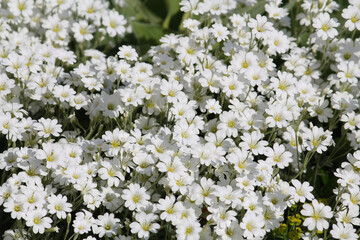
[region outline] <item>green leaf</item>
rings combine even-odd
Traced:
[[[168,10],[167,15],[163,23],[163,27],[166,29],[170,28],[169,27],[170,22],[172,17],[177,14],[180,10],[180,4],[179,6],[180,0],[165,0],[166,2],[167,8]]]
[[[300,35],[300,39],[299,44],[301,46],[305,46],[309,38],[310,34],[308,33],[304,33]]]
[[[142,20],[146,22],[149,22],[153,24],[158,24],[162,22],[162,19],[151,11],[151,10],[146,7],[144,3],[143,3],[139,0],[126,0],[127,7],[130,11],[133,17],[135,15],[137,20]],[[124,12],[124,13],[126,17],[129,13]]]
[[[238,11],[238,13],[242,14],[247,13],[254,17],[258,14],[261,14],[265,12],[265,8],[266,0],[260,0],[253,6],[248,6],[243,8]]]
[[[286,9],[287,7],[288,11],[290,11],[296,6],[297,2],[298,1],[289,1],[285,6]]]
[[[133,21],[132,24],[133,30],[137,40],[143,41],[147,41],[154,42],[158,43],[159,39],[163,36],[165,35],[163,28],[159,25],[158,24],[144,23],[136,21]]]
[[[327,172],[326,172],[322,169],[319,170],[319,171],[322,181],[324,185],[327,185],[329,181],[329,177]]]

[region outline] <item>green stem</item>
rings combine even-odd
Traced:
[[[179,25],[179,30],[182,31],[184,30],[184,24],[183,26],[184,21],[190,17],[190,12],[186,12],[183,16],[181,22],[180,27]]]

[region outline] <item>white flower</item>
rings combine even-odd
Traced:
[[[42,208],[31,211],[26,214],[26,224],[28,227],[32,227],[33,232],[42,234],[46,231],[44,230],[47,229],[51,227],[52,220],[48,217],[46,217],[47,211],[44,209],[40,209]]]
[[[238,136],[238,127],[239,129],[238,122],[238,117],[235,112],[231,111],[227,111],[229,112],[223,112],[219,117],[221,122],[218,126],[218,129],[223,132],[229,137],[233,136],[234,137]]]
[[[310,192],[314,189],[313,188],[308,182],[304,182],[302,183],[298,180],[297,179],[293,179],[291,182],[294,186],[294,188],[290,188],[290,189],[289,193],[291,194],[293,201],[297,202],[299,201],[303,203],[304,203],[306,199],[312,201],[314,198],[313,194]]]
[[[211,31],[213,35],[219,43],[220,42],[225,40],[229,37],[226,36],[229,35],[230,31],[229,33],[228,29],[221,24],[216,23],[212,25]]]
[[[165,199],[159,199],[159,203],[157,204],[157,208],[162,211],[163,211],[160,215],[160,219],[164,220],[168,222],[170,221],[172,222],[176,222],[180,212],[182,205],[180,202],[175,202],[176,200],[174,196],[172,194],[170,197],[168,196],[167,195]]]
[[[271,54],[280,53],[284,53],[288,50],[290,46],[290,42],[287,36],[281,31],[273,31],[266,35],[266,38],[265,43],[268,44],[269,48],[267,51],[267,52]]]
[[[266,118],[266,123],[267,123],[269,127],[273,128],[276,127],[280,128],[287,127],[292,119],[292,115],[291,114],[287,109],[287,107],[282,104],[271,104],[268,109],[265,110],[269,117]]]
[[[119,47],[119,52],[117,53],[120,58],[132,61],[136,61],[138,57],[138,55],[136,51],[133,47],[129,46],[122,45],[124,46]]]
[[[360,226],[360,219],[358,216],[359,210],[359,206],[355,205],[349,205],[348,208],[342,211],[337,212],[336,217],[337,222],[340,222],[344,224],[351,224],[356,226]]]
[[[20,14],[23,18],[31,16],[33,13],[34,1],[32,0],[10,0],[8,3],[8,5],[9,9],[14,16],[19,16]]]
[[[263,137],[263,134],[259,131],[254,131],[250,133],[245,132],[241,138],[244,141],[242,142],[238,145],[246,150],[250,150],[254,155],[262,154],[264,153],[266,148],[265,148],[268,144],[268,142],[260,139],[264,138]]]
[[[313,21],[313,27],[317,29],[317,36],[323,40],[325,41],[325,40],[334,38],[338,33],[338,31],[334,28],[337,27],[340,25],[335,19],[330,18],[330,15],[326,12],[324,13],[320,13]]]
[[[240,224],[240,226],[244,231],[243,236],[248,238],[249,239],[260,238],[264,236],[266,232],[263,228],[265,224],[265,222],[262,215],[257,215],[253,212],[247,212],[243,218]]]
[[[96,220],[95,220],[90,212],[86,210],[84,210],[79,212],[78,213],[77,211],[75,220],[74,220],[72,225],[74,228],[74,232],[77,233],[81,234],[88,233],[91,229],[93,226],[93,229],[96,224]]]
[[[18,134],[18,119],[15,118],[11,116],[11,115],[8,111],[6,114],[2,114],[2,112],[0,112],[0,129],[1,133],[7,136],[7,138],[9,134],[10,138],[10,139]]]
[[[113,186],[118,187],[120,183],[120,180],[125,180],[124,176],[121,169],[119,160],[115,158],[112,161],[106,158],[101,162],[101,166],[98,171],[99,177],[104,180],[107,180],[107,185],[111,187]]]
[[[54,168],[54,169],[60,164],[60,160],[61,156],[60,151],[63,150],[59,147],[62,145],[58,144],[48,143],[43,143],[42,145],[42,149],[38,149],[36,154],[36,158],[43,160],[43,158],[46,162],[46,167],[49,168]]]
[[[140,187],[140,185],[136,183],[135,184],[131,183],[128,188],[124,190],[122,195],[121,196],[125,201],[125,207],[132,211],[135,209],[140,209],[147,206],[148,205],[148,201],[151,197],[146,193],[146,189],[142,187]]]
[[[266,148],[264,155],[268,157],[266,160],[272,164],[275,164],[278,168],[282,169],[286,167],[293,161],[292,158],[292,153],[288,151],[286,151],[284,145],[280,145],[277,143],[276,142],[273,146],[273,148]]]
[[[236,220],[235,216],[238,214],[233,210],[231,210],[230,211],[229,206],[224,205],[220,204],[222,205],[212,207],[208,207],[208,211],[211,213],[207,218],[208,222],[211,218],[216,224],[216,225],[222,228],[228,227],[232,224],[230,223]]]
[[[329,225],[328,221],[326,219],[332,218],[333,214],[330,207],[326,206],[322,203],[318,203],[317,199],[313,200],[311,204],[304,204],[302,209],[300,213],[304,216],[308,217],[304,220],[303,225],[309,229],[311,231],[315,229],[319,231],[323,231],[323,229],[328,229]]]
[[[152,223],[159,217],[153,213],[147,214],[143,212],[141,212],[137,214],[136,213],[135,218],[137,222],[133,222],[130,224],[131,232],[135,234],[136,232],[139,238],[149,239],[150,233],[151,232],[155,234],[160,227],[161,226],[157,223]]]
[[[332,224],[332,229],[330,232],[333,238],[338,239],[344,240],[349,239],[354,240],[359,238],[358,234],[356,234],[356,230],[352,225],[352,224],[345,223],[345,224],[342,223]]]
[[[80,21],[77,23],[78,22],[73,23],[72,30],[74,32],[74,36],[77,42],[89,41],[89,40],[93,39],[93,34],[95,31],[95,26],[91,25],[89,25],[87,21]]]
[[[12,197],[10,197],[4,202],[3,207],[4,205],[4,212],[12,213],[11,214],[11,218],[16,219],[20,219],[25,217],[26,216],[26,212],[24,208],[23,209],[23,204]]]
[[[175,103],[173,102],[184,100],[186,97],[184,93],[184,92],[180,91],[184,88],[183,87],[179,82],[175,81],[165,81],[165,79],[162,83],[161,87],[160,85],[161,94],[162,94],[167,97],[167,101],[171,103]]]
[[[55,41],[56,39],[60,37],[60,38],[64,39],[67,37],[68,33],[67,28],[68,30],[69,22],[70,21],[60,19],[58,15],[50,15],[48,18],[43,20],[43,25],[42,23],[43,28],[48,29],[45,34],[48,39],[51,40]]]
[[[248,26],[252,31],[252,34],[254,34],[256,38],[260,38],[259,39],[264,37],[272,27],[272,23],[270,21],[269,22],[265,16],[260,16],[262,15],[258,14],[256,15],[256,19],[251,18],[249,21]]]
[[[104,236],[105,235],[108,237],[110,237],[117,234],[117,228],[121,225],[119,224],[120,220],[121,219],[115,218],[113,213],[109,214],[110,213],[105,213],[104,215],[100,215],[99,214],[98,219],[96,222],[98,226],[96,230],[100,238]]]
[[[63,86],[61,85],[57,85],[56,87],[55,85],[53,92],[54,96],[60,100],[62,102],[69,102],[71,98],[75,95],[76,92],[68,85]]]
[[[205,107],[208,111],[210,113],[220,114],[222,111],[219,101],[218,101],[214,99],[210,99],[206,101],[206,105]]]
[[[47,208],[48,208],[50,214],[56,214],[56,216],[60,219],[65,219],[66,217],[66,212],[71,212],[71,210],[72,204],[67,202],[67,198],[66,196],[58,195],[52,195],[46,198],[49,204],[48,204]]]
[[[116,35],[123,36],[125,33],[125,26],[127,22],[123,15],[120,15],[118,12],[114,11],[110,11],[105,15],[103,17],[103,23],[106,28],[106,30],[110,37],[115,37]]]
[[[222,240],[243,239],[242,238],[243,233],[242,229],[241,229],[237,219],[235,219],[235,220],[231,222],[230,226],[227,226],[223,228],[217,226],[215,227],[215,231],[217,235],[221,236]]]
[[[329,146],[334,143],[333,142],[331,132],[328,130],[325,131],[320,127],[315,126],[310,129],[305,129],[303,137],[305,141],[304,144],[306,146],[307,150],[311,150],[315,149],[318,153],[321,153],[327,149],[327,146]]]
[[[61,125],[59,124],[57,119],[48,119],[42,118],[38,120],[38,123],[34,123],[33,126],[34,130],[37,130],[40,137],[44,137],[45,138],[50,137],[50,135],[57,137],[59,136],[61,131],[62,131]]]
[[[359,130],[360,126],[360,114],[356,114],[355,112],[350,112],[343,115],[342,115],[340,120],[343,122],[345,122],[344,127],[346,129],[355,130],[357,127]]]
[[[176,227],[177,227],[176,231],[177,237],[178,240],[193,240],[200,239],[200,233],[202,230],[201,226],[199,222],[195,221],[193,221],[183,220],[179,222]]]
[[[15,87],[15,81],[13,79],[9,79],[6,74],[2,73],[1,75],[0,73],[0,97],[5,96],[11,92],[11,89]]]
[[[349,29],[349,31],[354,31],[355,29],[360,30],[360,12],[358,8],[353,6],[354,5],[351,5],[344,9],[341,15],[343,18],[347,20],[345,23],[345,27]]]
[[[357,64],[353,61],[350,61],[346,63],[344,62],[342,62],[336,66],[338,69],[337,77],[338,77],[341,82],[358,83],[358,79],[360,76],[360,74],[359,65]]]

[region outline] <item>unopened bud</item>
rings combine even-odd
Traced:
[[[45,229],[47,230],[45,232],[49,233],[54,232],[58,233],[59,231],[59,227],[56,226],[56,227]]]
[[[69,212],[67,215],[67,223],[70,224],[71,222],[71,215]]]

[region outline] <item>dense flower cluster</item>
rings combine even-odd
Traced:
[[[179,7],[184,13],[183,34],[169,34],[161,38],[159,46],[153,46],[145,56],[139,56],[135,47],[129,45],[115,46],[119,50],[115,56],[108,56],[96,48],[104,39],[122,37],[131,32],[130,21],[109,6],[106,0],[10,0],[1,2],[0,37],[0,137],[8,145],[0,155],[0,167],[3,171],[0,189],[0,206],[16,223],[3,235],[3,239],[32,239],[41,234],[51,239],[97,239],[103,238],[120,240],[137,238],[176,239],[259,239],[266,237],[300,239],[358,239],[360,194],[360,116],[359,111],[360,41],[353,36],[360,27],[360,1],[350,0],[350,5],[343,9],[334,1],[299,1],[298,23],[290,20],[288,8],[279,0],[269,0],[265,5],[266,14],[253,16],[237,12],[239,6],[253,6],[257,0],[182,0]],[[337,186],[333,191],[331,205],[323,200],[315,190],[317,171],[346,155],[347,160],[339,164],[332,177],[337,179]],[[315,180],[306,179],[308,171],[314,171]],[[301,35],[301,28],[312,30],[310,35]],[[340,12],[344,25],[334,15]],[[125,2],[115,1],[116,6],[123,6]],[[350,31],[353,37],[345,38]]]

